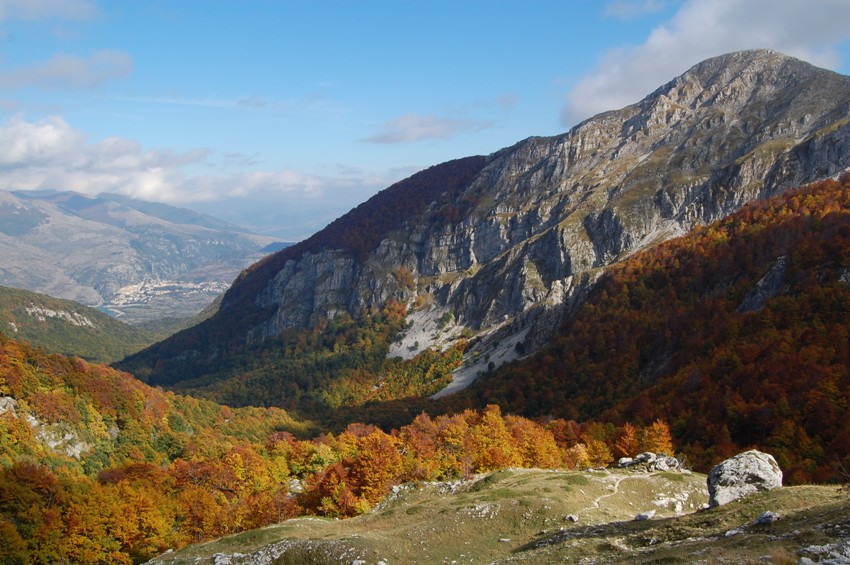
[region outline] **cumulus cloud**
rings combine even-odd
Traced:
[[[7,19],[37,20],[62,19],[85,21],[95,18],[99,12],[94,2],[87,0],[0,0],[0,20]]]
[[[840,60],[835,46],[850,38],[850,3],[845,0],[810,0],[806,2],[795,0],[689,0],[683,3],[671,19],[655,28],[644,43],[636,47],[609,51],[594,71],[580,81],[567,96],[561,115],[562,124],[569,126],[600,112],[619,108],[639,100],[657,87],[704,59],[736,50],[755,48],[771,48],[823,67],[834,68]]]
[[[0,190],[31,190],[46,189],[69,190],[91,195],[110,192],[153,201],[182,204],[285,194],[310,199],[321,198],[327,189],[357,188],[380,181],[369,176],[348,174],[329,177],[304,174],[293,171],[238,172],[224,175],[208,174],[187,175],[183,170],[187,166],[212,168],[212,151],[202,148],[182,152],[160,149],[145,150],[134,140],[111,137],[95,143],[88,142],[85,135],[72,127],[61,117],[48,117],[32,123],[17,115],[0,127]]]
[[[133,66],[131,57],[127,53],[117,50],[106,50],[96,52],[87,58],[65,54],[55,54],[46,62],[33,66],[0,72],[0,88],[15,89],[34,87],[50,89],[65,88],[77,88],[86,89],[93,88],[111,79],[122,78],[130,74]]]
[[[83,136],[78,132],[71,130],[65,121],[57,117],[46,118],[37,123],[30,123],[16,116],[11,120],[7,126],[0,129],[0,168],[6,169],[33,166],[39,166],[46,163],[69,164],[68,160],[74,146],[78,144],[83,140]]]
[[[372,143],[403,143],[420,141],[430,139],[449,139],[461,133],[481,131],[492,126],[490,122],[474,120],[443,118],[432,116],[410,113],[388,122],[383,125],[381,133],[369,137],[363,140]]]

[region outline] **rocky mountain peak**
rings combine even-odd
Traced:
[[[284,251],[241,276],[228,293],[220,315],[199,331],[239,333],[238,339],[256,341],[345,311],[356,315],[395,299],[412,307],[411,329],[389,354],[408,357],[429,346],[442,346],[463,333],[479,336],[467,366],[455,375],[458,387],[481,372],[541,346],[587,292],[603,268],[638,250],[729,214],[749,202],[850,168],[850,79],[772,51],[757,50],[728,54],[701,62],[635,104],[590,118],[561,136],[529,138],[485,158],[472,158],[441,165],[388,189],[311,239],[310,249]],[[345,238],[371,234],[354,253]],[[453,323],[434,331],[434,323],[449,313]],[[399,215],[396,209],[408,198],[418,203]],[[330,233],[349,234],[341,239],[329,237]],[[164,347],[156,356],[170,355]]]

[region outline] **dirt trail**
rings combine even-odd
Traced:
[[[646,475],[620,476],[615,478],[613,484],[614,488],[611,492],[601,495],[592,501],[592,505],[581,510],[578,513],[580,516],[583,512],[600,508],[600,503],[603,499],[617,495],[619,492],[619,487],[622,482],[627,479],[644,480],[652,478],[654,474],[650,474]],[[610,481],[603,479],[603,482],[610,483]]]

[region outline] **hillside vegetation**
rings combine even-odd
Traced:
[[[51,355],[0,335],[0,548],[12,563],[44,563],[59,561],[95,563],[125,563],[142,561],[164,550],[278,522],[300,514],[347,518],[370,510],[398,485],[410,481],[453,480],[507,467],[583,468],[608,466],[615,457],[646,451],[673,453],[670,432],[663,421],[637,427],[555,420],[537,422],[501,413],[497,406],[433,418],[423,413],[403,427],[387,432],[366,424],[350,424],[345,432],[301,439],[317,433],[316,428],[296,421],[279,408],[230,408],[152,388],[123,373],[76,358]]]
[[[324,421],[339,421],[332,411],[342,406],[360,406],[367,402],[423,397],[437,392],[451,381],[451,372],[461,365],[465,343],[460,343],[442,352],[427,350],[408,362],[387,357],[391,341],[404,327],[405,307],[392,301],[383,310],[356,320],[344,314],[332,320],[319,322],[312,330],[288,331],[278,337],[256,344],[237,346],[206,375],[192,378],[209,370],[192,355],[186,355],[174,368],[180,368],[178,380],[165,379],[162,374],[141,367],[134,375],[152,385],[169,386],[173,391],[199,396],[232,406],[281,406]],[[121,367],[132,366],[132,361],[119,363]]]
[[[755,445],[774,454],[791,482],[825,481],[838,476],[836,468],[850,468],[850,187],[850,176],[827,180],[749,206],[733,216],[629,258],[606,273],[581,308],[550,345],[529,359],[505,366],[447,402],[462,406],[496,402],[507,411],[576,419],[595,418],[613,422],[666,420],[691,463],[702,470],[745,447]]]
[[[167,336],[167,331],[156,331],[126,324],[98,310],[72,301],[55,298],[25,290],[0,286],[0,332],[19,340],[23,340],[51,352],[79,356],[93,362],[110,362],[119,360]]]
[[[630,422],[647,425],[659,419],[669,422],[691,464],[701,471],[740,450],[754,445],[774,453],[792,483],[837,480],[839,467],[850,468],[850,415],[847,411],[850,320],[850,180],[843,178],[813,184],[752,205],[733,216],[628,258],[607,272],[551,345],[527,359],[499,369],[479,380],[468,390],[434,403],[421,398],[445,386],[460,363],[463,349],[451,348],[440,354],[429,350],[410,361],[386,358],[390,343],[404,328],[404,309],[397,302],[359,320],[343,315],[308,330],[289,330],[280,337],[249,346],[231,345],[240,355],[222,358],[214,372],[205,376],[191,353],[171,363],[180,381],[159,380],[162,374],[143,370],[136,376],[186,393],[200,395],[228,405],[281,405],[341,430],[352,421],[379,423],[385,428],[402,426],[423,409],[433,415],[496,404],[513,414],[611,422],[615,427]]]

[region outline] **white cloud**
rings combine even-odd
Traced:
[[[27,122],[17,117],[11,120],[7,126],[0,129],[0,168],[14,168],[36,166],[48,163],[52,163],[69,165],[68,158],[74,147],[82,141],[83,137],[79,132],[71,130],[65,121],[57,117],[46,118],[35,124]]]
[[[846,0],[746,0],[689,0],[683,3],[671,20],[656,27],[644,43],[636,47],[610,51],[591,74],[582,79],[568,95],[561,116],[562,123],[567,127],[602,111],[617,109],[634,102],[702,60],[725,53],[749,48],[771,48],[823,67],[834,68],[840,60],[835,45],[850,39],[850,3]]]
[[[70,190],[91,195],[110,192],[147,200],[180,204],[261,197],[267,199],[282,195],[312,200],[322,200],[328,190],[362,189],[365,185],[371,190],[384,186],[382,178],[352,171],[332,177],[304,174],[290,170],[230,173],[222,175],[188,175],[182,169],[188,166],[214,169],[211,150],[201,148],[179,153],[165,149],[144,150],[137,141],[112,137],[90,144],[83,133],[73,128],[60,117],[48,117],[31,123],[18,115],[0,127],[0,190],[32,190],[45,189]]]
[[[51,19],[65,19],[83,21],[91,20],[97,16],[99,12],[96,5],[91,0],[0,0],[0,19],[44,20]]]
[[[369,137],[363,140],[372,143],[399,143],[412,142],[430,139],[449,139],[461,133],[476,132],[491,127],[492,123],[475,120],[443,118],[410,113],[388,122],[383,125],[381,133]]]
[[[127,53],[116,50],[102,50],[94,53],[88,58],[65,54],[55,54],[47,61],[38,65],[6,71],[0,71],[0,88],[13,89],[28,87],[36,87],[49,89],[60,88],[93,88],[111,79],[127,77],[133,69],[132,59]]]

